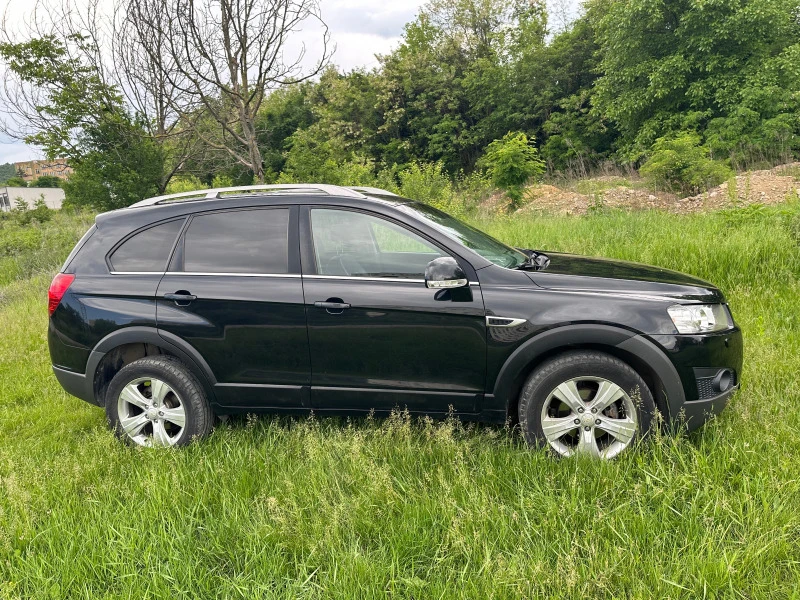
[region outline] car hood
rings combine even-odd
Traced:
[[[537,285],[544,288],[617,294],[623,294],[689,301],[712,302],[724,302],[724,296],[715,286],[701,279],[678,272],[658,267],[625,261],[587,257],[563,253],[545,252],[550,259],[549,266],[539,271],[529,271],[528,275]]]

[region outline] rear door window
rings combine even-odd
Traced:
[[[113,270],[119,272],[165,272],[167,262],[177,236],[183,224],[184,219],[178,219],[148,228],[135,234],[120,245],[108,258]]]
[[[226,274],[284,274],[289,272],[288,249],[289,208],[243,210],[195,215],[184,236],[184,272]]]

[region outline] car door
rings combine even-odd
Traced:
[[[447,255],[446,251],[419,233],[375,213],[313,205],[302,210],[301,223],[303,280],[312,368],[312,406],[322,409],[391,409],[396,407],[431,412],[474,412],[484,390],[486,355],[485,313],[479,285],[454,290],[435,290],[425,287],[424,270],[430,260]]]
[[[204,358],[216,378],[215,395],[218,404],[228,407],[264,407],[299,408],[309,396],[310,364],[299,259],[296,207],[270,207],[206,212],[192,216],[180,238],[169,269],[159,284],[157,294],[157,323],[162,335],[176,335],[190,343]]]

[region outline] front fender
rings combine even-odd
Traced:
[[[515,401],[524,378],[534,365],[547,355],[552,355],[554,351],[589,347],[601,350],[605,347],[611,354],[635,357],[636,361],[647,366],[658,379],[666,395],[666,407],[668,414],[663,416],[668,419],[677,414],[686,399],[678,372],[665,353],[647,338],[632,331],[612,326],[596,324],[578,324],[558,327],[546,331],[524,342],[510,355],[501,368],[495,381],[492,392],[486,398],[488,405],[502,405],[508,409]]]

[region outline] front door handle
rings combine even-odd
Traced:
[[[314,302],[314,306],[318,308],[324,308],[330,314],[341,314],[345,309],[349,309],[351,305],[342,301],[340,298],[330,298],[326,301],[318,301]]]
[[[347,309],[352,306],[348,303],[340,302],[320,301],[316,301],[314,304],[315,307],[329,309],[334,309],[338,310]]]
[[[167,293],[162,297],[166,300],[171,300],[175,302],[178,306],[185,306],[197,298],[196,295],[191,294],[188,292],[181,290],[175,293]]]

